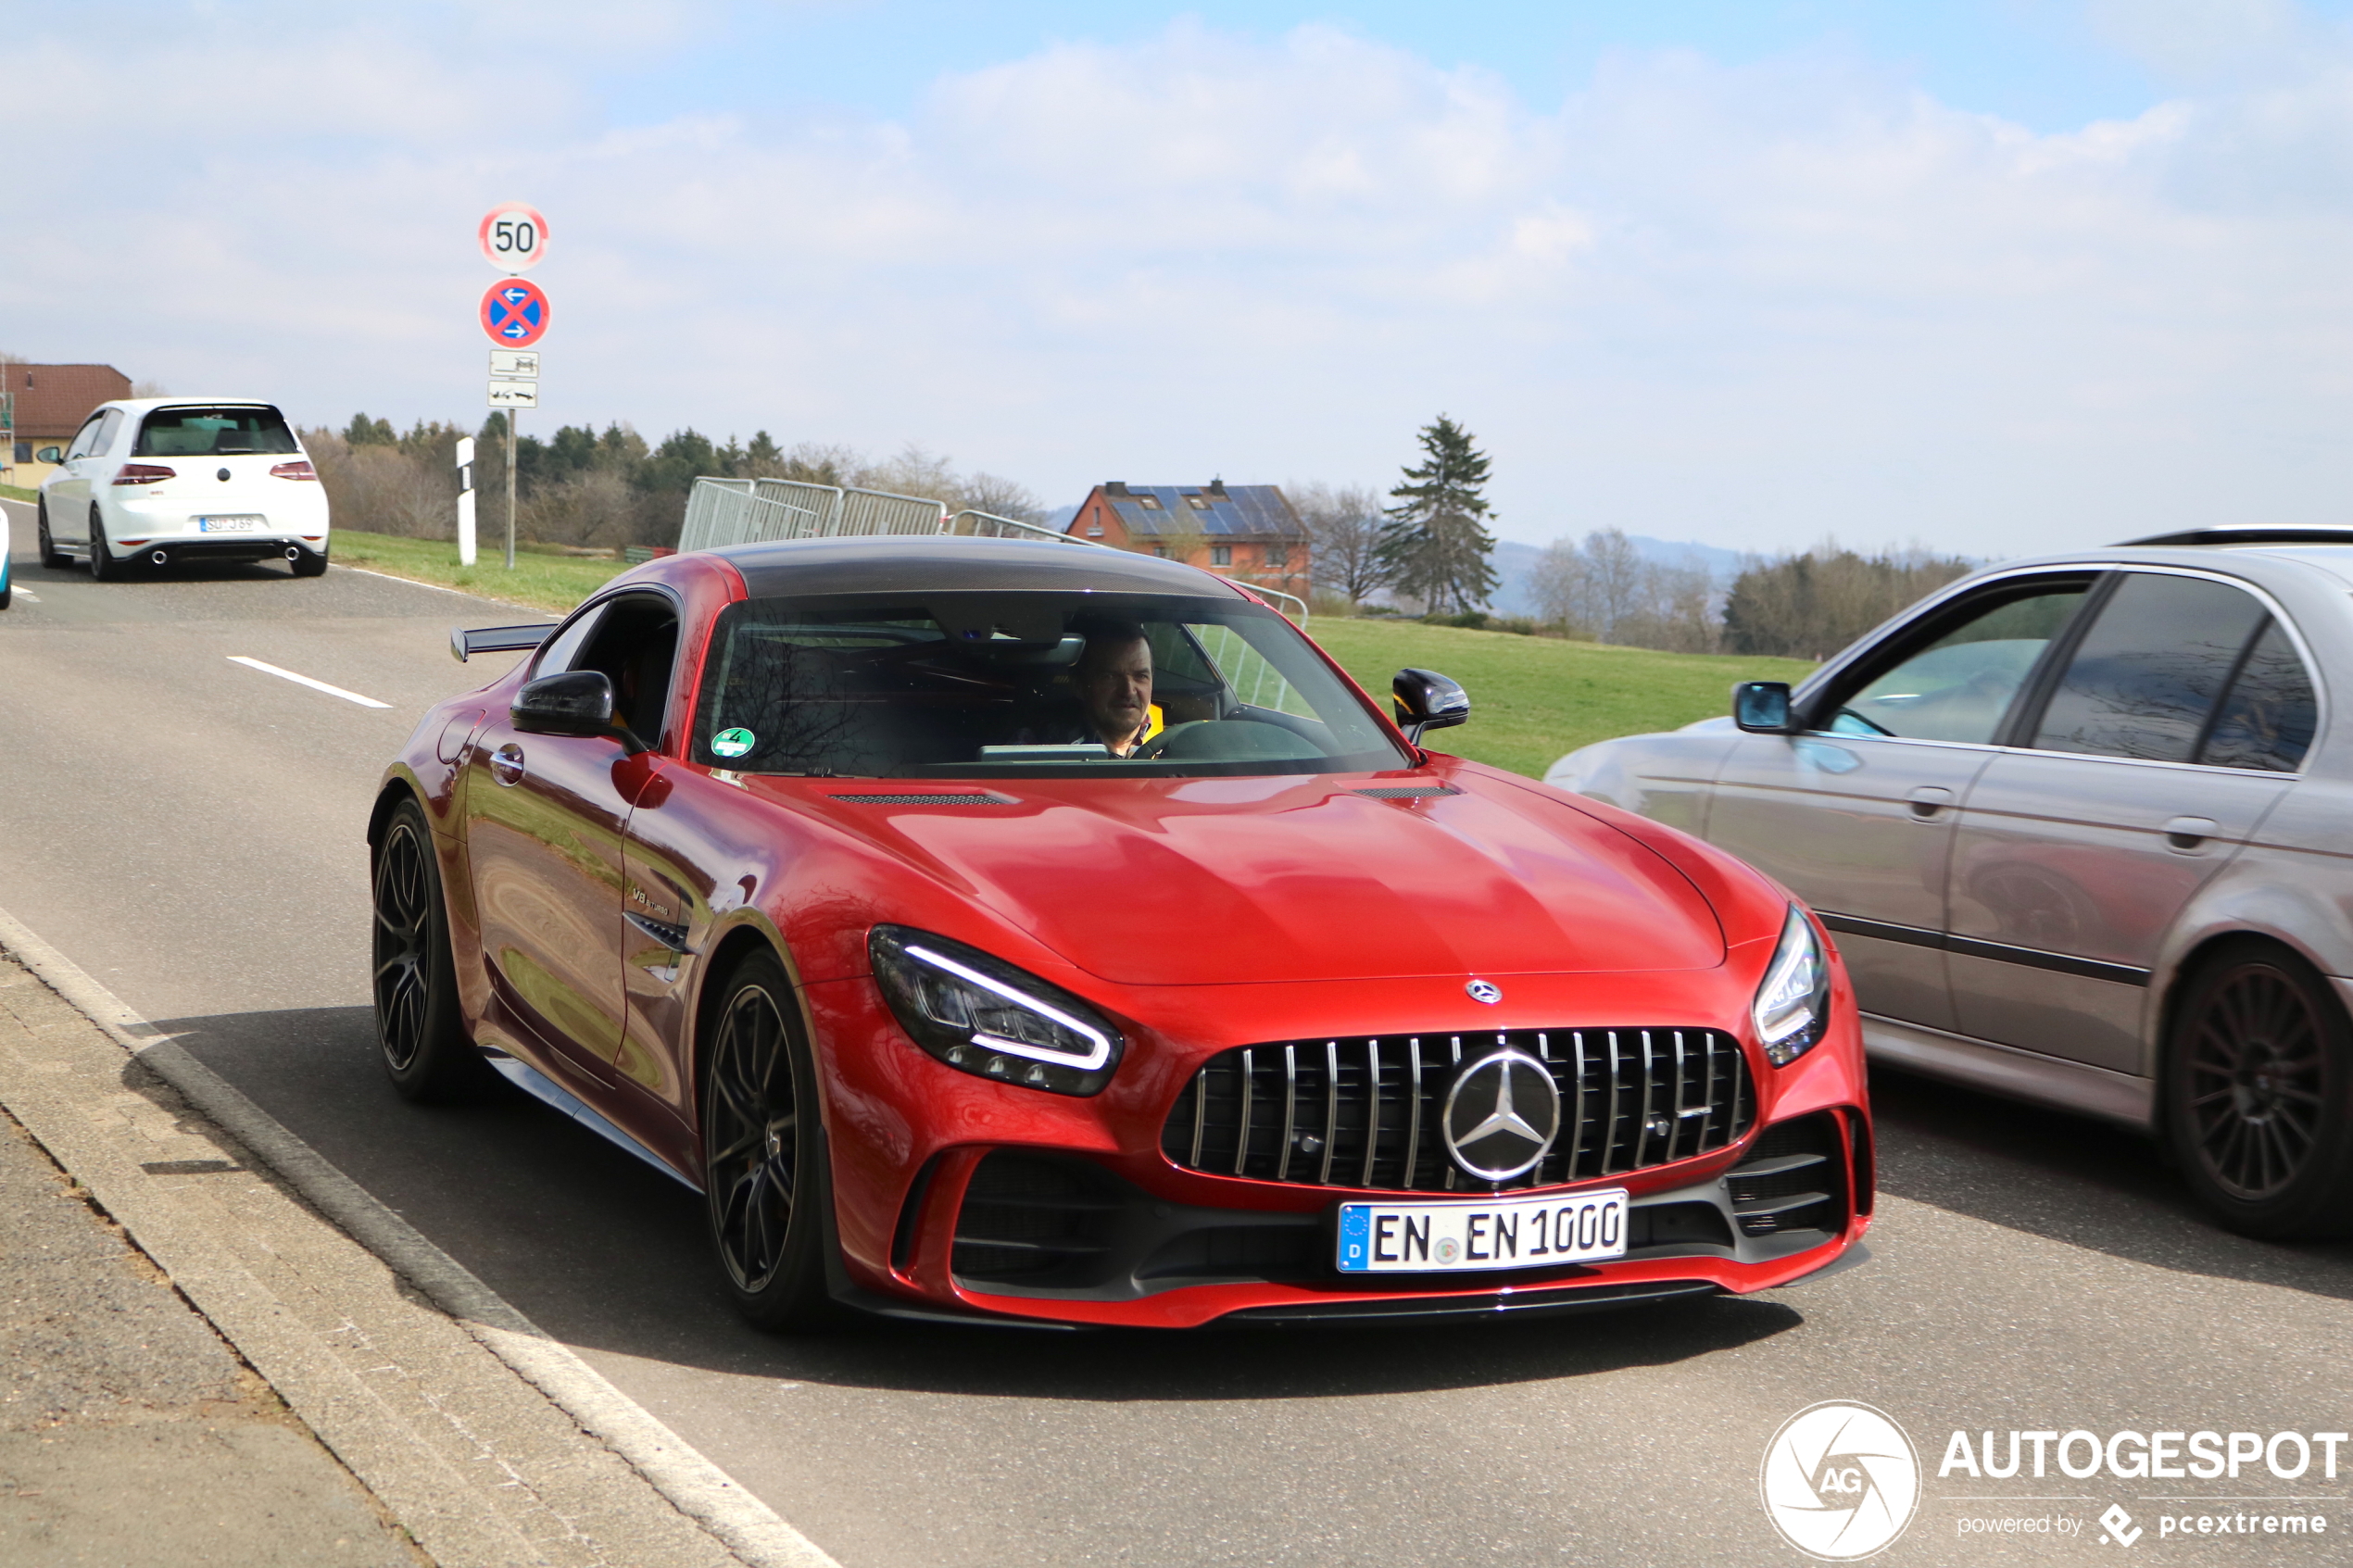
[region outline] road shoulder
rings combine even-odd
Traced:
[[[434,1559],[454,1564],[828,1565],[831,1560],[400,1220],[10,918],[0,918],[0,1103],[6,1107]]]

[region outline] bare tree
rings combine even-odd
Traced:
[[[1362,486],[1335,487],[1317,482],[1287,483],[1284,489],[1310,533],[1313,546],[1312,575],[1317,586],[1345,596],[1352,608],[1391,582],[1391,573],[1378,553],[1385,521],[1380,496]]]

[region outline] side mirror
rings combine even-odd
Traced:
[[[62,461],[62,448],[54,445],[39,448],[34,455],[34,460],[46,464],[57,464]]]
[[[604,737],[621,740],[632,754],[648,749],[635,735],[616,722],[614,692],[610,677],[598,671],[574,671],[544,676],[524,684],[509,710],[515,728],[525,733],[585,737]]]
[[[1739,730],[1755,734],[1789,734],[1796,731],[1792,709],[1790,685],[1781,682],[1743,682],[1732,687],[1732,716]]]
[[[1467,721],[1471,710],[1470,699],[1461,684],[1437,671],[1410,667],[1400,670],[1392,679],[1392,692],[1397,721],[1416,745],[1424,730],[1458,726]]]

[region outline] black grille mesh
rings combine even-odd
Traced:
[[[1444,1096],[1458,1066],[1508,1045],[1545,1061],[1561,1094],[1561,1133],[1537,1168],[1504,1186],[1546,1185],[1630,1173],[1726,1148],[1748,1131],[1755,1103],[1744,1056],[1731,1035],[1698,1029],[1622,1028],[1508,1032],[1282,1042],[1228,1050],[1212,1058],[1184,1088],[1164,1126],[1163,1151],[1179,1167],[1216,1174],[1349,1188],[1430,1191],[1487,1188],[1458,1172],[1445,1151],[1439,1124]]]

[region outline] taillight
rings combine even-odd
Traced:
[[[117,485],[136,485],[156,483],[176,477],[176,470],[167,466],[135,463],[127,463],[118,472],[111,483]]]
[[[316,481],[318,477],[312,464],[308,460],[297,460],[275,465],[270,471],[271,477],[300,481]]]

